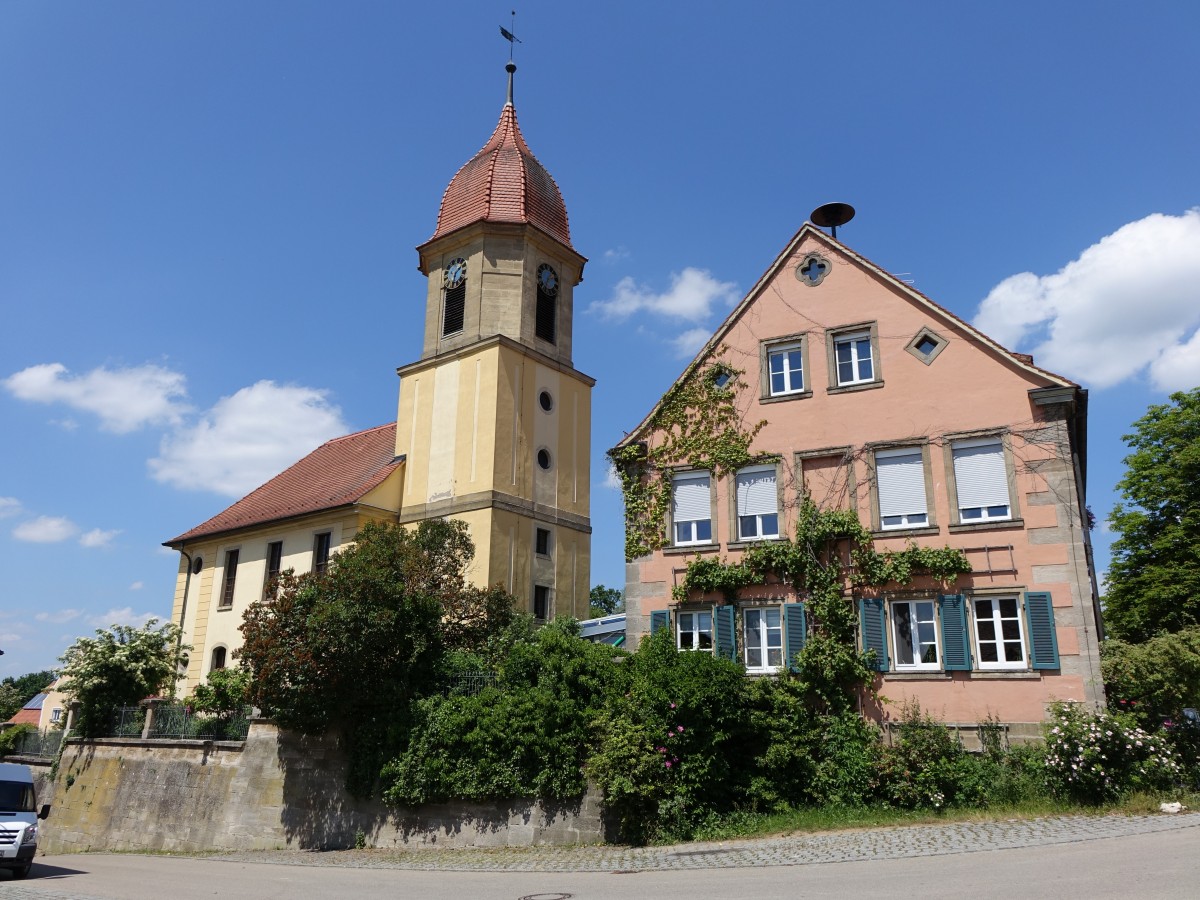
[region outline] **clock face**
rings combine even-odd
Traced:
[[[445,281],[446,287],[451,288],[457,287],[464,280],[466,273],[466,264],[465,260],[461,258],[457,258],[448,265],[445,271]]]
[[[549,295],[556,294],[558,287],[558,277],[556,272],[548,265],[542,264],[537,271],[537,278],[538,284],[542,291]]]

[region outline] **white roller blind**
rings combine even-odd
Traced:
[[[878,451],[875,456],[880,510],[880,517],[912,515],[927,513],[922,452],[918,449],[906,449],[900,450]]]
[[[711,511],[709,478],[707,474],[691,474],[676,476],[673,480],[673,518],[674,522],[709,520]]]
[[[736,478],[738,516],[769,515],[777,512],[776,476],[773,469],[762,469],[739,473]]]
[[[953,461],[959,508],[965,508],[1009,505],[1009,492],[1001,442],[997,439],[984,442],[973,442],[956,443],[953,447]]]

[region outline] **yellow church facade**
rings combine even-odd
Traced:
[[[434,236],[418,248],[420,270],[428,278],[422,358],[399,368],[399,400],[395,422],[332,440],[206,522],[165,543],[181,553],[172,617],[193,649],[179,691],[185,694],[215,669],[233,664],[244,613],[279,571],[317,572],[371,520],[410,524],[448,516],[466,522],[477,550],[468,578],[477,586],[501,586],[513,595],[519,608],[541,620],[587,614],[590,582],[590,502],[591,378],[572,367],[573,293],[587,261],[572,248],[566,210],[557,186],[526,145],[516,120],[510,62],[508,99],[492,137],[455,175],[443,197]]]

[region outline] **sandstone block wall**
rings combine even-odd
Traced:
[[[401,810],[351,797],[344,789],[346,761],[334,737],[312,738],[281,731],[267,722],[254,722],[245,743],[103,739],[87,743],[71,741],[65,749],[55,781],[40,797],[53,805],[39,842],[43,853],[119,850],[326,849],[353,846],[360,833],[368,846],[514,846],[602,843],[604,834],[599,797],[591,792],[576,803],[553,807],[530,801],[483,804],[456,803]]]

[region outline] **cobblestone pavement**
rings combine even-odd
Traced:
[[[1200,811],[1175,815],[1135,816],[1072,816],[1034,819],[904,826],[757,839],[638,848],[606,845],[564,848],[435,849],[355,850],[320,852],[281,850],[214,854],[208,858],[233,862],[284,865],[461,871],[562,872],[624,872],[801,865],[956,854],[1070,843],[1200,827]],[[5,878],[0,893],[5,900],[86,900],[86,896],[38,886],[36,877],[20,883]]]

